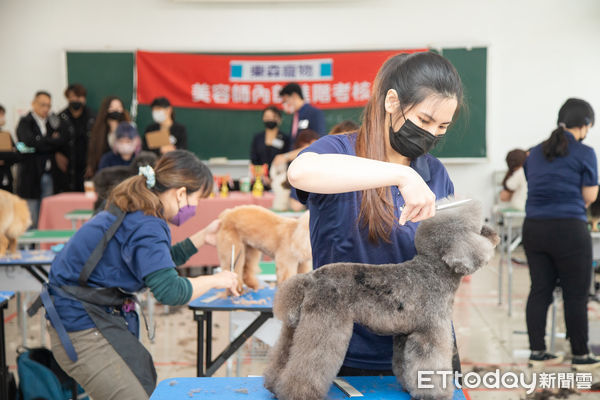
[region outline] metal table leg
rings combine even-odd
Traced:
[[[8,400],[8,376],[9,378],[8,368],[6,362],[5,332],[4,325],[4,310],[9,305],[5,304],[0,307],[0,399],[4,400]]]
[[[205,316],[204,312],[198,311],[194,311],[194,318],[197,322],[197,376],[200,377],[206,376],[204,374],[204,326]]]
[[[506,218],[505,220],[507,228],[507,248],[506,259],[508,267],[508,312],[508,316],[512,316],[512,280],[513,276],[512,253],[511,249],[512,245],[512,223],[510,218]]]

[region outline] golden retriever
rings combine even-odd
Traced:
[[[13,255],[17,253],[17,240],[32,224],[30,212],[28,207],[26,201],[15,195],[5,190],[0,190],[0,257],[5,256],[8,248],[9,253]]]
[[[290,277],[298,273],[305,273],[312,270],[312,256],[309,232],[309,212],[304,213],[300,218],[288,218],[280,216],[266,208],[254,205],[244,205],[223,211],[219,216],[221,223],[217,236],[217,248],[221,269],[229,269],[231,265],[232,246],[235,246],[235,263],[234,270],[238,276],[238,290],[242,290],[244,282],[250,289],[256,289],[260,286],[256,275],[260,272],[259,263],[261,252],[274,259],[276,266],[277,283],[280,284]]]

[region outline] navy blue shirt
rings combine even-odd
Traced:
[[[113,238],[109,241],[102,257],[87,282],[90,287],[120,288],[129,293],[137,292],[145,288],[144,277],[161,269],[175,267],[170,251],[171,241],[170,231],[165,221],[156,217],[145,215],[140,211],[128,213]],[[82,226],[68,242],[52,263],[49,276],[50,283],[57,286],[70,285],[79,285],[78,280],[82,268],[94,249],[116,217],[104,210]],[[77,331],[91,328],[95,325],[79,302],[64,298],[53,293],[56,309],[67,331]]]
[[[310,129],[316,132],[322,136],[326,134],[326,128],[325,119],[323,111],[315,107],[308,103],[304,103],[304,104],[298,111],[298,132],[305,129]]]
[[[98,166],[98,170],[108,167],[115,166],[126,166],[130,165],[133,159],[134,155],[128,160],[124,160],[120,154],[115,153],[112,151],[108,151],[102,156]]]
[[[380,240],[377,245],[368,240],[368,228],[359,228],[358,222],[361,200],[361,191],[335,194],[325,194],[309,193],[297,189],[299,199],[308,206],[310,213],[310,235],[313,259],[313,268],[318,268],[324,265],[337,262],[352,262],[374,264],[400,263],[411,259],[415,256],[414,237],[418,223],[408,222],[403,226],[395,224],[390,236],[391,244]],[[377,370],[391,370],[392,346],[392,337],[375,335],[362,326],[355,324],[352,338],[343,365],[350,367]],[[454,194],[454,188],[446,170],[439,160],[431,155],[427,154],[411,162],[411,167],[417,171],[434,193],[438,199]],[[356,133],[351,134],[326,136],[315,142],[302,152],[325,154],[343,154],[355,156]],[[389,188],[395,201],[395,218],[399,220],[398,207],[405,203],[396,185]]]
[[[564,219],[573,218],[587,221],[586,209],[582,194],[582,187],[598,185],[597,159],[594,150],[590,147],[576,140],[570,132],[565,131],[568,142],[568,154],[563,157],[557,157],[552,161],[548,161],[543,154],[541,143],[532,148],[524,166],[524,170],[528,184],[528,195],[526,203],[526,217],[534,219]]]

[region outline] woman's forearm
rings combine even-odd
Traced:
[[[314,193],[329,194],[363,190],[395,185],[400,187],[410,179],[415,179],[418,174],[411,168],[407,166],[341,154],[328,154],[304,153],[293,161],[288,170],[288,178],[292,186],[305,191]]]

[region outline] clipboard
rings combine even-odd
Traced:
[[[0,151],[5,152],[10,152],[14,151],[14,147],[13,145],[11,136],[9,132],[2,131],[4,132],[0,132]]]
[[[149,149],[158,149],[163,146],[171,145],[170,139],[170,135],[169,131],[165,130],[159,130],[146,133],[145,136],[146,143]]]

